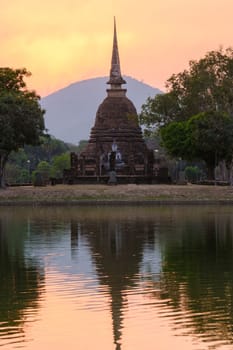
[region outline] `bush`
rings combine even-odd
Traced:
[[[199,181],[201,176],[201,171],[199,167],[195,166],[187,166],[185,169],[185,176],[188,182],[193,182],[195,183]]]
[[[36,169],[32,174],[32,181],[35,186],[41,186],[45,185],[49,183],[50,173],[50,171],[51,167],[49,163],[45,161],[41,161],[38,165]]]

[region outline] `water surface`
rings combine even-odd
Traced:
[[[178,350],[233,349],[233,207],[198,206],[194,207],[109,207],[0,208],[0,346],[4,349],[57,349],[137,350],[145,349]]]

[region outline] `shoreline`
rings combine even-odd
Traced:
[[[0,207],[17,207],[15,206],[24,207],[44,207],[48,206],[49,207],[56,206],[60,207],[64,206],[105,206],[109,205],[110,206],[173,206],[171,205],[178,206],[204,206],[208,205],[211,206],[233,206],[233,201],[225,201],[221,200],[219,201],[215,200],[211,200],[203,201],[205,200],[185,201],[174,200],[166,201],[134,201],[130,200],[120,201],[115,200],[111,201],[103,201],[99,200],[87,201],[52,201],[54,202],[49,201],[45,201],[10,201],[0,202]]]
[[[106,185],[62,185],[39,187],[28,186],[16,187],[10,187],[6,189],[0,189],[0,206],[68,206],[113,205],[117,206],[132,205],[155,205],[159,206],[164,205],[233,205],[233,186],[224,186],[190,185],[163,185],[159,184],[153,185],[144,185],[128,184],[126,185],[116,185],[112,186]]]

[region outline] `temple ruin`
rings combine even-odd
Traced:
[[[122,77],[121,72],[117,38],[116,23],[114,18],[114,27],[113,44],[111,66],[107,92],[107,96],[100,105],[97,111],[94,125],[91,130],[89,141],[86,148],[81,154],[71,153],[71,169],[64,172],[64,179],[66,183],[148,183],[157,182],[159,174],[158,170],[161,171],[156,163],[153,150],[148,149],[142,135],[141,127],[139,126],[137,112],[135,106],[126,96],[126,90],[121,86],[127,83]]]

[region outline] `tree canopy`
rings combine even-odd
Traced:
[[[233,156],[233,134],[232,130],[233,126],[232,122],[233,118],[233,49],[228,47],[225,51],[221,49],[207,53],[203,59],[189,62],[189,68],[180,73],[171,75],[166,84],[167,93],[155,96],[154,98],[149,98],[142,107],[142,111],[140,117],[141,124],[145,126],[147,134],[157,131],[161,133],[162,140],[163,144],[170,154],[175,157],[181,157],[187,160],[200,159],[205,160],[207,166],[212,168],[216,161],[216,153],[218,161],[225,159],[229,165]]]
[[[233,118],[226,114],[218,112],[203,112],[192,117],[186,121],[176,122],[171,122],[160,129],[163,144],[171,156],[176,157],[180,157],[188,161],[201,159],[205,161],[208,171],[208,177],[212,179],[214,176],[214,169],[219,160],[224,160],[228,166],[231,162],[233,154]]]
[[[5,165],[11,152],[17,150],[27,144],[35,145],[39,143],[40,137],[43,133],[45,129],[44,120],[44,110],[42,110],[39,103],[40,97],[33,91],[28,90],[24,79],[30,76],[30,73],[25,69],[0,68],[0,186],[3,186],[3,178]]]

